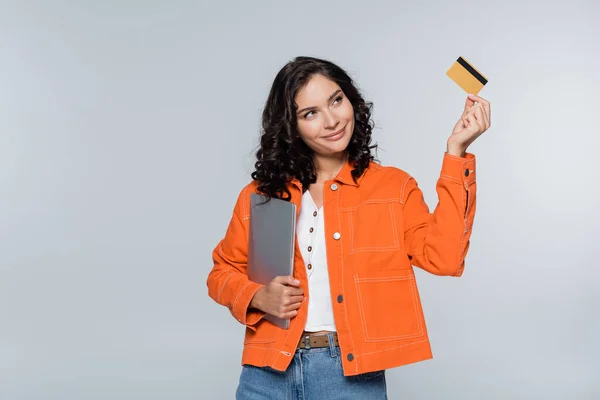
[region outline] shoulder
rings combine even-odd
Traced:
[[[365,172],[360,185],[360,190],[374,195],[375,193],[380,197],[390,197],[399,198],[403,202],[406,198],[418,185],[413,176],[403,169],[393,166],[387,166],[379,164],[375,162],[371,162],[368,168]]]
[[[372,161],[367,169],[364,174],[364,180],[367,181],[388,182],[391,184],[396,185],[403,184],[413,177],[406,171],[402,169],[398,168],[394,166],[386,166]]]
[[[236,202],[234,208],[234,212],[240,216],[244,220],[249,218],[250,214],[250,197],[252,193],[255,193],[259,185],[258,181],[252,180],[240,189],[238,194]]]

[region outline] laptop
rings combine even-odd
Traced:
[[[250,197],[250,229],[248,247],[248,261],[247,274],[251,281],[265,285],[269,283],[277,276],[293,275],[296,220],[296,205],[290,202],[256,193],[252,193]],[[290,320],[280,318],[270,314],[266,314],[263,318],[284,329],[288,329]]]

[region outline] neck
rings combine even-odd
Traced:
[[[315,164],[317,179],[317,183],[322,183],[328,180],[334,179],[347,161],[347,153],[341,153],[343,154],[333,156],[323,157],[319,156],[315,156]]]

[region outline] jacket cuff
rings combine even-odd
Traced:
[[[254,331],[256,331],[255,325],[266,315],[266,313],[257,309],[250,309],[247,311],[246,318],[246,327]]]
[[[455,156],[445,152],[440,175],[443,178],[459,183],[468,188],[470,184],[476,181],[476,159],[474,154],[470,153],[466,153],[464,157]]]
[[[264,312],[254,309],[249,309],[250,304],[252,299],[258,290],[264,285],[250,281],[248,281],[242,288],[240,292],[239,292],[233,305],[232,313],[237,320],[251,329],[255,331],[256,329],[253,325],[260,321],[265,314]]]

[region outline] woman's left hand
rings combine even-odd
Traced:
[[[490,104],[487,100],[475,95],[469,95],[466,101],[464,110],[459,120],[454,127],[451,135],[448,140],[448,151],[457,155],[462,155],[470,144],[474,141],[491,126],[491,113]]]

